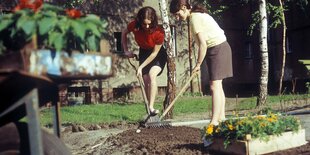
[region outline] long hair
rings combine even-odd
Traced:
[[[147,6],[148,7],[144,7],[139,10],[136,17],[136,23],[135,28],[139,29],[140,31],[142,28],[142,26],[145,19],[147,19],[151,21],[150,28],[151,33],[153,31],[157,28],[158,24],[158,17],[157,17],[155,9],[151,7]]]
[[[179,11],[183,5],[185,5],[187,9],[191,9],[191,12],[197,12],[204,13],[208,13],[208,11],[203,5],[199,4],[194,4],[192,8],[189,1],[190,0],[172,0],[170,4],[170,11],[171,13],[175,13]]]

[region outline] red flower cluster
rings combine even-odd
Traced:
[[[43,0],[20,0],[19,4],[13,9],[13,12],[20,11],[18,10],[24,9],[26,8],[31,9],[35,12],[37,12],[39,9],[43,4]]]
[[[72,18],[77,19],[75,18],[80,18],[82,15],[81,11],[74,9],[67,9],[65,10],[67,15]]]

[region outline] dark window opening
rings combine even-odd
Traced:
[[[114,32],[114,44],[115,46],[113,51],[116,53],[122,53],[123,51],[121,37],[122,33],[120,32]]]
[[[250,41],[246,41],[248,42],[245,42],[245,44],[244,48],[245,46],[244,51],[244,59],[252,59],[253,57],[252,43]]]

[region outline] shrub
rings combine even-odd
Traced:
[[[15,51],[21,49],[26,43],[31,41],[35,34],[37,42],[38,48],[44,48],[53,49],[58,51],[62,50],[69,51],[77,50],[83,52],[87,50],[98,51],[99,47],[99,43],[107,25],[106,21],[102,20],[97,16],[93,14],[84,14],[78,10],[74,9],[67,9],[46,3],[45,5],[42,0],[28,1],[30,0],[20,0],[20,2],[12,11],[12,12],[0,15],[0,51],[11,50]]]

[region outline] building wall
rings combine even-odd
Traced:
[[[253,22],[251,13],[255,12],[258,8],[257,3],[253,2],[245,5],[235,5],[223,13],[221,18],[216,18],[219,24],[224,30],[233,52],[233,61],[234,77],[226,80],[225,83],[236,84],[256,84],[259,82],[260,68],[260,61],[259,34],[258,27],[255,28],[252,35],[248,35],[249,26]],[[91,10],[97,10],[98,14],[109,23],[106,36],[104,42],[104,52],[111,52],[115,51],[115,43],[114,32],[119,32],[126,27],[127,23],[134,19],[136,13],[142,6],[151,6],[155,8],[159,17],[160,15],[158,1],[150,0],[119,0],[115,1],[108,0],[104,1]],[[303,67],[296,60],[303,58],[309,58],[309,46],[307,46],[310,37],[309,22],[308,18],[297,8],[293,7],[288,16],[288,32],[290,43],[290,48],[293,52],[288,54],[286,74],[285,80],[289,80],[294,76],[304,76],[304,73],[298,68]],[[189,76],[189,62],[188,53],[189,49],[188,36],[186,23],[175,22],[171,17],[170,22],[176,26],[177,34],[177,55],[176,59],[177,83],[178,87],[182,86],[186,81]],[[125,87],[138,85],[134,72],[126,59],[120,57],[114,53],[115,66],[114,73],[114,78],[109,79],[111,87]],[[281,29],[269,30],[269,38],[270,74],[271,80],[276,81],[280,70],[282,39]],[[158,79],[158,86],[166,86],[167,78],[165,69],[163,73]],[[129,46],[131,50],[137,53],[138,48],[131,35]],[[192,45],[193,58],[192,60],[194,66],[197,56],[197,47]],[[203,82],[203,88],[208,87],[208,82]],[[199,86],[197,81],[201,79],[195,79],[195,87]],[[217,1],[212,1],[213,5],[219,5]],[[201,80],[208,80],[204,76]],[[292,18],[297,16],[300,18]]]
[[[113,6],[105,6],[108,7],[118,8],[116,12],[108,11],[108,10],[101,14],[101,17],[108,20],[108,33],[106,38],[104,41],[105,43],[104,52],[112,52],[114,56],[114,78],[108,79],[111,87],[129,87],[138,85],[137,78],[136,80],[135,72],[132,68],[128,62],[126,58],[122,58],[117,54],[113,52],[117,51],[114,36],[114,32],[121,32],[122,29],[125,28],[130,21],[133,20],[137,12],[141,7],[146,6],[150,6],[154,7],[161,23],[161,13],[160,13],[158,1],[150,0],[143,1],[135,1],[136,5],[132,6],[130,2],[124,4],[129,6],[128,7],[120,6],[123,2],[116,3],[115,0]],[[176,74],[177,81],[177,85],[180,86],[184,84],[189,76],[189,59],[187,54],[188,50],[187,29],[186,23],[177,23],[176,27],[177,33],[177,49],[176,66],[177,76]],[[167,80],[167,71],[166,67],[162,74],[159,76],[157,81],[159,86],[166,86]],[[132,34],[129,39],[129,49],[138,55],[138,48],[134,40]],[[170,24],[174,24],[176,23],[172,20]],[[137,62],[133,61],[137,67],[138,66]]]

